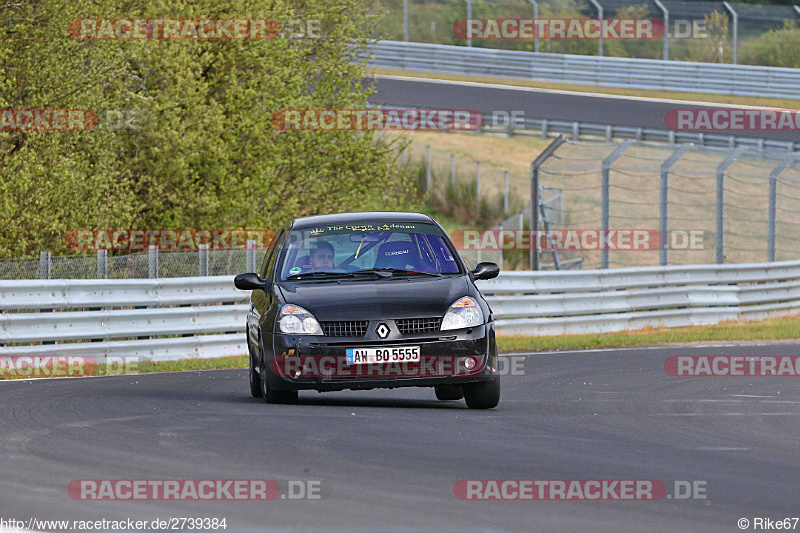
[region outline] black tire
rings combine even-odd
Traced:
[[[260,367],[261,371],[261,377],[260,382],[261,394],[267,403],[278,404],[293,404],[297,403],[298,397],[298,392],[295,390],[277,390],[269,388],[268,377],[268,372],[265,367],[262,360]]]
[[[434,387],[436,396],[438,400],[445,401],[461,400],[465,396],[461,385],[440,385]]]
[[[250,362],[249,369],[249,377],[250,391],[252,396],[258,398],[263,396],[261,389],[261,376],[256,370],[253,355],[252,357],[252,353],[249,358]]]
[[[464,396],[467,406],[472,409],[490,409],[495,407],[499,404],[501,386],[500,388],[500,378],[495,378],[491,380],[465,384],[463,386]]]

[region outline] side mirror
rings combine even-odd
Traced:
[[[256,273],[244,273],[235,276],[234,280],[234,284],[237,289],[244,290],[253,290],[262,289],[267,288],[268,282],[262,279]]]
[[[476,280],[486,280],[494,278],[498,276],[500,271],[499,267],[497,264],[490,262],[480,262],[476,267],[471,273]]]

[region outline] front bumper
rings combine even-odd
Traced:
[[[354,339],[350,340],[334,337],[274,334],[273,359],[266,362],[269,368],[268,381],[271,388],[280,389],[331,391],[350,389],[364,389],[420,386],[425,387],[449,384],[459,384],[496,379],[497,355],[493,324],[400,339],[374,340]],[[347,348],[386,348],[420,346],[420,362],[395,362],[356,365],[347,364],[346,353]]]

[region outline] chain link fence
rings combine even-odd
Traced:
[[[372,11],[381,18],[373,38],[386,40],[505,49],[588,55],[600,55],[635,58],[701,61],[726,63],[737,62],[737,51],[768,31],[782,28],[787,23],[800,24],[800,11],[796,6],[715,1],[641,0],[580,0],[569,1],[487,0],[373,0]],[[470,42],[457,38],[453,31],[454,21],[467,18],[534,18],[538,12],[538,18],[648,18],[664,20],[668,25],[669,37],[645,40],[605,40],[602,54],[597,40],[538,40],[530,39],[482,40],[474,39]],[[598,3],[602,10],[602,16],[597,7]]]
[[[551,228],[565,230],[603,229],[605,217],[608,230],[647,230],[660,236],[660,245],[638,250],[609,249],[604,263],[603,250],[568,250],[562,252],[562,259],[582,257],[584,268],[603,268],[722,263],[744,263],[800,259],[800,165],[793,154],[767,159],[744,148],[722,150],[691,145],[657,146],[629,141],[624,143],[593,144],[566,142],[540,168],[540,185],[558,187],[563,196],[564,222]],[[607,209],[603,205],[604,196],[608,198]]]
[[[41,252],[39,259],[0,259],[0,279],[8,280],[17,279],[130,279],[233,275],[245,272],[255,271],[263,257],[264,249],[255,247],[255,241],[250,241],[247,249],[202,249],[194,251],[160,251],[154,247],[148,251],[114,256],[110,255],[104,250],[100,250],[94,255],[51,256],[49,252]]]

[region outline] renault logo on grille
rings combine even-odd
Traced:
[[[389,335],[390,331],[389,327],[384,323],[380,323],[376,329],[375,331],[380,338],[385,338]]]

